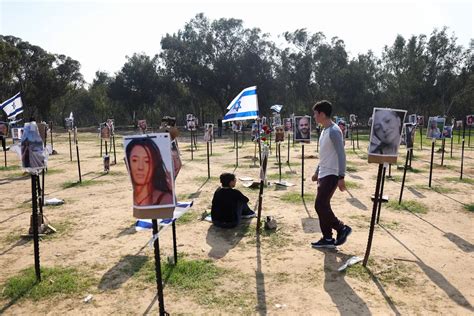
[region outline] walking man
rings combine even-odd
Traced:
[[[331,208],[330,201],[337,187],[341,192],[346,189],[344,180],[346,165],[346,158],[344,149],[343,136],[341,130],[331,119],[332,106],[329,101],[324,100],[316,103],[313,107],[313,116],[316,122],[324,126],[319,139],[320,153],[320,162],[311,181],[317,181],[317,194],[315,204],[315,208],[319,218],[320,226],[323,236],[319,241],[311,243],[313,248],[334,248],[345,243],[352,230],[349,226],[346,225],[336,217]],[[336,241],[332,236],[332,229],[337,230],[337,236]]]

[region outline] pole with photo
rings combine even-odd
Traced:
[[[207,143],[207,167],[208,175],[208,179],[210,179],[210,149],[209,140]]]
[[[301,177],[301,197],[304,197],[304,143],[302,143],[302,155],[301,162],[302,160]]]
[[[409,149],[408,148],[406,158],[403,175],[401,187],[399,198],[399,204],[401,204],[403,193],[404,188],[405,184],[406,176],[406,172],[408,168],[408,164],[409,158],[411,161],[411,150]]]
[[[289,166],[290,162],[290,132],[288,132],[288,138],[287,153],[287,160],[286,162]]]
[[[70,161],[72,161],[72,149],[71,134],[71,130],[68,130],[69,140],[70,157]]]
[[[153,244],[154,246],[155,268],[156,279],[157,289],[157,293],[159,305],[159,310],[160,316],[168,315],[169,314],[165,311],[164,302],[163,287],[161,267],[160,249],[158,233],[158,225],[156,219],[152,219],[153,232],[154,240]]]
[[[441,153],[442,153],[441,158],[441,167],[445,166],[444,165],[444,161],[445,145],[445,139],[444,136],[442,140]]]
[[[464,179],[463,178],[463,172],[464,158],[465,140],[466,123],[467,123],[466,121],[464,125],[463,123],[463,134],[462,141],[461,154],[461,158],[460,175],[460,180]]]
[[[429,183],[429,187],[431,188],[432,177],[433,165],[434,153],[436,138],[432,138],[431,155],[430,166]]]
[[[386,199],[383,198],[384,185],[385,181],[385,175],[387,167],[391,166],[391,164],[384,163],[383,168],[382,178],[381,183],[380,194],[378,197],[379,202],[378,205],[377,216],[376,223],[379,224],[381,210],[382,202],[387,201],[388,201],[388,198]]]
[[[80,159],[78,143],[78,138],[77,127],[75,127],[74,130],[74,136],[76,148],[77,164],[78,167],[79,183],[82,183],[81,169],[80,164]]]

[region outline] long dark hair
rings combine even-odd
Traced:
[[[126,154],[127,160],[130,164],[130,156],[132,149],[136,146],[141,146],[145,148],[149,152],[151,156],[152,166],[152,182],[153,188],[159,190],[163,192],[172,192],[169,184],[167,180],[167,174],[165,166],[159,149],[155,143],[151,138],[135,138],[127,145],[126,150]],[[133,182],[133,174],[131,177]]]

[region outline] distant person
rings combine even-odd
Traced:
[[[249,199],[238,190],[234,189],[237,180],[234,174],[230,173],[224,173],[220,175],[221,187],[216,190],[212,200],[211,215],[213,224],[222,228],[231,228],[235,227],[240,223],[242,218],[251,218],[255,216],[255,214],[248,206]]]
[[[297,123],[296,125],[297,129],[296,131],[295,140],[310,140],[310,118],[308,117],[301,117]]]
[[[160,150],[153,140],[149,138],[135,138],[126,146],[126,154],[133,187],[133,191],[134,205],[139,206],[166,205],[173,204],[173,193],[171,185],[171,174],[166,170]]]
[[[347,133],[346,124],[344,120],[340,120],[337,124],[341,131],[343,136],[343,141],[345,145],[345,138],[347,138]]]
[[[218,119],[217,123],[218,127],[218,137],[222,137],[222,133],[223,125],[222,119]]]
[[[324,129],[322,131],[319,139],[320,157],[319,164],[311,180],[317,182],[317,193],[315,203],[315,208],[318,215],[321,231],[323,235],[319,241],[311,243],[313,248],[334,248],[345,243],[352,230],[349,226],[346,225],[336,217],[331,207],[330,201],[337,187],[341,191],[346,191],[345,180],[346,158],[341,130],[331,119],[332,106],[330,102],[324,100],[316,103],[313,107],[314,118],[316,122],[322,125]],[[337,230],[337,239],[333,238],[332,229]]]
[[[369,150],[369,154],[392,155],[397,155],[400,142],[402,122],[396,111],[390,110],[376,110],[373,119],[373,133],[371,136]]]

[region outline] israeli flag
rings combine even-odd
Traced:
[[[240,92],[232,101],[227,108],[229,111],[224,117],[222,121],[223,122],[251,119],[257,119],[259,114],[256,86],[252,86],[245,89]]]
[[[5,101],[0,105],[0,109],[4,111],[7,115],[8,119],[15,119],[15,117],[19,114],[23,112],[23,106],[21,98],[20,92],[16,94],[16,95]]]
[[[168,226],[178,219],[180,217],[186,213],[192,207],[193,203],[194,202],[180,202],[179,204],[178,202],[173,213],[173,218],[163,219],[159,220],[158,222],[158,226],[164,226],[164,227]],[[140,219],[136,221],[135,227],[136,231],[146,230],[148,229],[152,229],[152,220],[150,219]]]
[[[280,113],[283,107],[283,105],[276,105],[278,104],[272,106],[269,108],[277,113]]]

